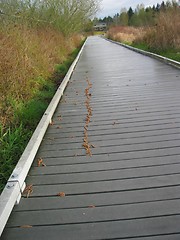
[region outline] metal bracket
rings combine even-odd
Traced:
[[[6,188],[10,189],[14,187],[16,182],[17,184],[18,182],[19,190],[19,194],[16,200],[15,205],[18,205],[20,202],[22,194],[26,186],[26,185],[25,181],[21,187],[20,188],[20,184],[18,180],[9,180],[7,183]]]

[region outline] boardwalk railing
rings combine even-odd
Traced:
[[[0,197],[0,237],[1,235],[14,206],[14,205],[19,203],[22,193],[25,188],[25,180],[29,171],[42,140],[45,133],[50,123],[55,110],[63,94],[69,80],[78,61],[83,50],[85,42],[78,55],[72,64],[63,81],[56,92],[53,98],[44,114],[32,136],[27,146],[15,168],[8,181]]]

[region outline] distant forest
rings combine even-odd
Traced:
[[[114,25],[127,26],[141,27],[144,26],[152,26],[156,24],[156,19],[157,15],[161,12],[164,12],[170,9],[178,8],[179,6],[178,2],[176,1],[171,1],[164,2],[164,0],[161,4],[157,3],[157,5],[150,6],[145,8],[144,4],[138,4],[135,10],[131,7],[127,10],[126,8],[122,8],[120,12],[120,13],[115,14],[113,17],[109,16],[103,18],[95,18],[94,20],[95,24],[97,22],[103,22],[110,26]]]

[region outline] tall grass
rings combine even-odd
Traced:
[[[108,32],[108,37],[116,41],[117,41],[129,44],[133,46],[159,54],[173,59],[180,62],[180,8],[176,7],[172,7],[160,12],[157,16],[156,21],[156,25],[153,27],[147,27],[139,28],[118,26],[120,27],[112,27]]]
[[[8,25],[6,28],[2,27],[0,35],[0,109],[0,191],[1,191],[9,176],[22,153],[32,133],[48,105],[55,92],[56,88],[60,84],[70,65],[78,51],[78,47],[82,41],[82,36],[78,34],[74,34],[68,37],[63,36],[63,34],[52,28],[30,28],[25,25]]]
[[[80,42],[82,40],[80,36],[77,36],[66,38],[59,32],[50,28],[38,29],[30,29],[25,26],[19,25],[13,27],[9,25],[8,29],[2,29],[0,36],[0,73],[1,71],[0,80],[0,121],[2,125],[7,125],[13,121],[14,101],[18,105],[31,99],[36,95],[37,91],[41,90],[46,81],[50,78],[55,69],[55,64],[62,63]]]
[[[172,59],[180,62],[180,8],[172,8],[165,10],[167,11],[160,12],[160,13],[157,18],[157,23],[154,27],[147,30],[145,35],[134,40],[133,45],[133,46],[141,48],[145,46],[147,50],[161,55]]]
[[[151,29],[149,29],[144,37],[144,41],[149,47],[150,48],[160,50],[176,49],[180,49],[180,9],[178,8],[173,8],[160,13],[157,19],[157,23],[155,27]]]
[[[0,179],[0,193],[3,188],[13,169],[21,155],[36,126],[48,105],[55,92],[57,85],[59,85],[63,79],[69,67],[79,51],[79,48],[76,48],[68,57],[65,61],[61,64],[56,65],[56,69],[52,76],[51,76],[50,80],[41,78],[36,80],[41,83],[41,87],[35,90],[33,97],[26,101],[21,99],[21,101],[12,98],[10,107],[13,114],[11,118],[12,120],[9,119],[8,124],[4,125],[0,124]]]
[[[140,37],[144,36],[145,32],[145,29],[143,28],[139,28],[123,26],[113,26],[115,27],[111,27],[108,32],[107,37],[116,41],[123,42],[123,43],[132,44],[134,40]]]
[[[26,128],[26,131],[21,123],[20,126],[16,128],[11,129],[10,126],[5,132],[2,125],[0,125],[0,175],[0,193],[3,188],[6,182],[14,167],[22,153],[25,146],[26,145],[31,134],[31,131],[27,130]]]

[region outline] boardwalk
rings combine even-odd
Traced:
[[[27,185],[33,185],[28,199],[25,195],[21,200],[20,205],[15,207],[2,236],[1,240],[55,240],[120,239],[153,240],[180,240],[180,79],[179,70],[147,57],[97,37],[89,37],[84,50],[61,101],[53,117],[53,122],[48,129],[35,160],[27,179]]]

